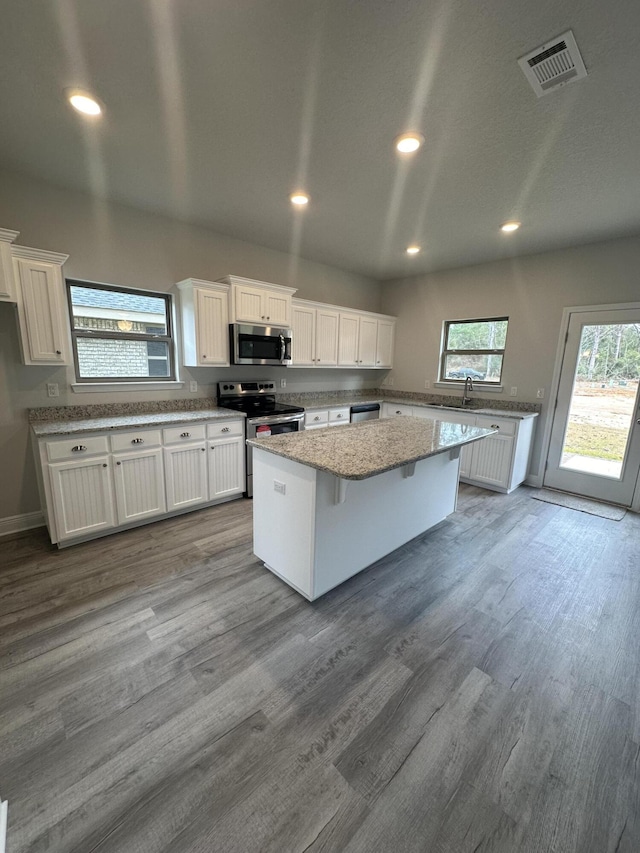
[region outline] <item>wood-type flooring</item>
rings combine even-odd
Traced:
[[[311,605],[262,567],[251,552],[251,501],[236,501],[64,550],[53,549],[43,529],[0,542],[0,795],[9,801],[8,853],[460,853],[639,853],[640,842],[640,516],[631,513],[618,523],[534,500],[524,486],[508,497],[463,485],[456,514]]]

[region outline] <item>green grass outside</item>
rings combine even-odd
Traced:
[[[586,424],[569,423],[565,443],[564,452],[606,460],[619,461],[623,460],[628,434],[625,430]]]

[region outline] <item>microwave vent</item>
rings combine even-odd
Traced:
[[[587,71],[574,37],[572,31],[568,31],[551,41],[535,49],[519,59],[518,62],[524,73],[539,98],[558,88],[583,78],[587,76]]]

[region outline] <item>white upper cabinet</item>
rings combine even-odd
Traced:
[[[184,366],[229,366],[229,289],[227,285],[194,279],[188,279],[177,284],[180,295],[180,312],[182,332]]]
[[[293,336],[292,350],[293,356],[292,361],[294,366],[336,366],[338,357],[338,340],[339,312],[326,305],[317,305],[294,299],[292,324]]]
[[[366,313],[340,312],[339,352],[338,365],[345,366],[380,368],[392,368],[393,345],[395,318],[381,317]]]
[[[292,297],[296,289],[235,276],[228,276],[219,280],[231,287],[231,322],[290,327],[292,320]]]
[[[12,252],[15,279],[17,284],[17,301],[24,363],[30,365],[64,364],[69,361],[69,336],[68,313],[62,274],[62,265],[69,256],[13,245]]]
[[[19,232],[6,229],[0,229],[0,301],[16,302],[16,289],[14,281],[14,274],[12,258],[11,245],[19,235]]]
[[[384,320],[380,319],[377,323],[376,362],[375,366],[378,368],[391,368],[393,364],[393,355],[395,324],[395,320]]]

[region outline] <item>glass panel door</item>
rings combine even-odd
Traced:
[[[640,441],[636,421],[638,417],[638,381],[640,374],[640,311],[621,309],[601,312],[577,312],[571,316],[553,425],[548,467],[545,477],[545,485],[607,501],[630,505],[640,465]]]

